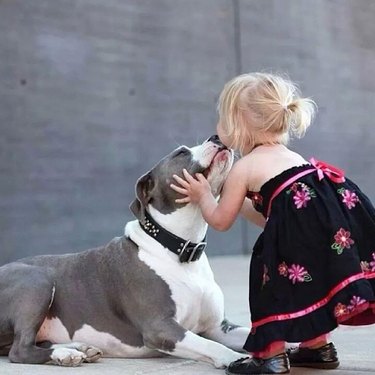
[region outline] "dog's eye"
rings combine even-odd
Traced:
[[[180,148],[182,149],[177,150],[175,154],[175,156],[178,156],[183,155],[188,153],[188,149],[184,148]]]

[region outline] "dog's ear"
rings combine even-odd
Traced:
[[[150,198],[150,194],[155,184],[150,171],[138,179],[135,189],[136,196],[135,200],[131,203],[129,207],[132,212],[141,223],[144,223],[145,217],[145,209],[150,201],[151,197]]]

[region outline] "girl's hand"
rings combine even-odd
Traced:
[[[177,175],[173,175],[173,177],[180,186],[172,184],[170,186],[172,189],[181,194],[186,195],[186,197],[180,199],[176,199],[176,203],[188,203],[190,202],[195,203],[199,203],[203,196],[211,192],[211,187],[205,177],[201,173],[197,173],[195,178],[188,173],[186,169],[183,169],[183,173],[185,180]]]

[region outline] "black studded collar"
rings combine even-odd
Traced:
[[[147,211],[145,211],[145,220],[143,224],[139,222],[141,227],[148,235],[152,237],[156,240],[162,245],[167,248],[178,256],[181,263],[186,263],[198,260],[204,251],[207,245],[205,236],[202,242],[197,243],[193,243],[188,240],[185,240],[173,234],[162,227],[155,221]]]

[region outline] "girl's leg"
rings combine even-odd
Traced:
[[[259,358],[266,359],[270,358],[285,352],[285,342],[283,341],[277,341],[272,343],[268,346],[263,351],[257,352],[252,353],[253,357]]]
[[[324,334],[322,335],[310,340],[302,342],[300,345],[301,349],[302,348],[316,349],[326,345],[328,343],[330,335],[328,334]]]
[[[273,357],[277,355],[285,352],[285,341],[276,341],[267,346],[263,351],[257,352],[252,353],[253,357],[261,358],[265,359]],[[329,339],[329,334],[324,334],[322,335],[310,340],[302,342],[300,345],[301,348],[305,348],[314,349],[324,346],[328,343]]]

